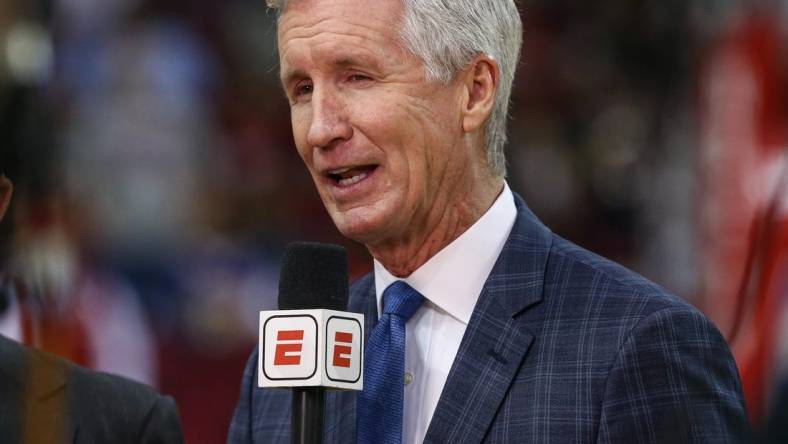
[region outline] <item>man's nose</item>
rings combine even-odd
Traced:
[[[341,98],[334,91],[324,90],[314,92],[311,100],[312,114],[307,140],[310,146],[318,148],[330,148],[339,141],[348,140],[351,138],[353,132],[352,127],[348,120],[347,111],[342,102]]]

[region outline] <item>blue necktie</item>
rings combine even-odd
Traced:
[[[364,390],[358,395],[357,411],[358,444],[400,444],[402,441],[403,425],[404,372],[406,324],[423,302],[423,296],[403,281],[397,281],[387,287],[383,294],[383,314],[368,338],[364,362]]]

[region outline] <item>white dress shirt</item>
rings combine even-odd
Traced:
[[[382,313],[382,292],[394,281],[403,280],[426,297],[424,303],[406,325],[405,381],[403,429],[403,443],[419,443],[423,441],[464,334],[481,291],[508,237],[516,218],[516,211],[513,195],[505,182],[503,190],[489,210],[464,233],[406,278],[402,279],[392,276],[379,261],[374,261],[374,267],[378,313]]]

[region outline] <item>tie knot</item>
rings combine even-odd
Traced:
[[[403,281],[396,281],[387,287],[383,293],[383,310],[384,314],[391,314],[402,318],[406,321],[410,319],[423,302],[424,298],[419,292]]]

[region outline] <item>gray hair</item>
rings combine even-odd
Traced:
[[[401,33],[406,48],[424,61],[428,80],[449,82],[479,54],[488,54],[499,64],[500,80],[492,113],[486,124],[486,139],[489,165],[493,173],[502,176],[506,175],[506,163],[504,149],[507,139],[506,130],[510,97],[522,41],[522,23],[514,0],[403,0],[405,8],[404,24]],[[282,12],[290,0],[267,0],[268,6]]]

